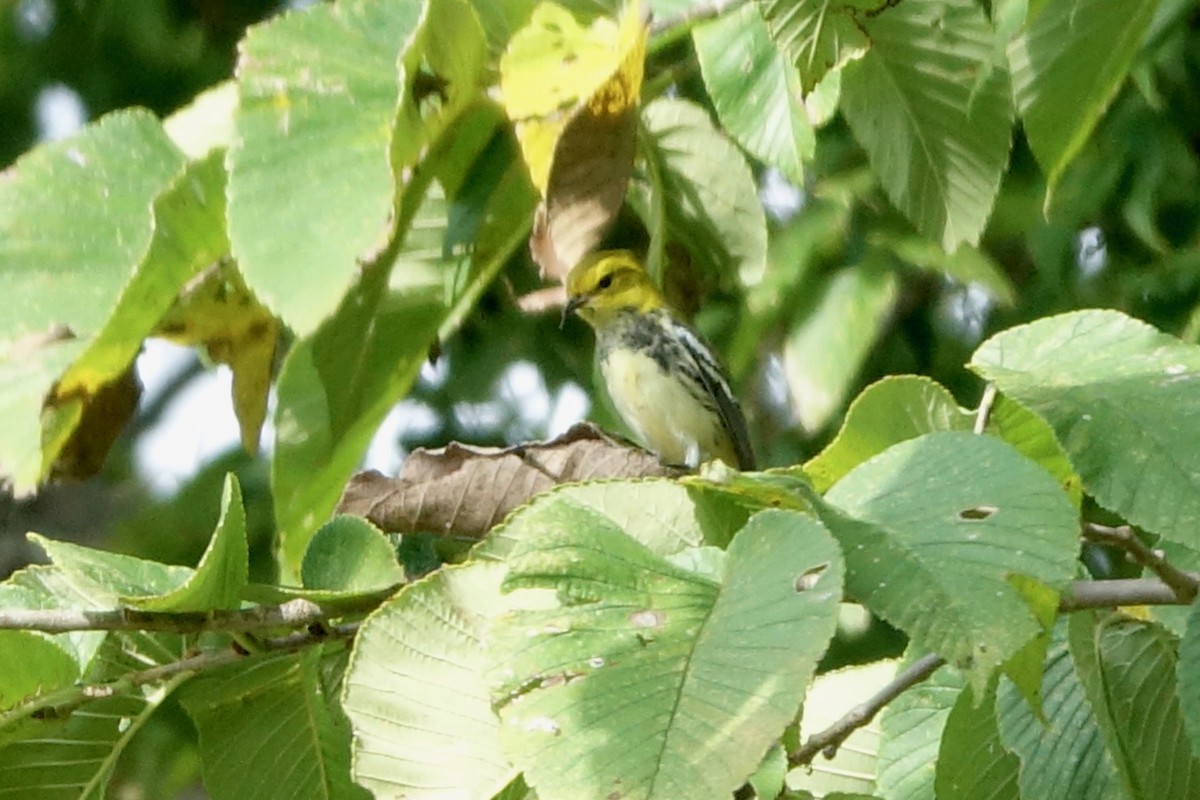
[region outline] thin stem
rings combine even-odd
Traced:
[[[997,396],[997,386],[993,383],[988,383],[981,398],[980,403],[975,420],[973,431],[976,434],[983,434],[990,416],[991,411]]]
[[[832,758],[840,746],[853,732],[869,723],[886,705],[908,689],[925,680],[947,662],[942,657],[931,653],[923,656],[900,673],[877,693],[854,707],[832,725],[808,738],[799,748],[788,756],[789,767],[808,765],[821,752],[828,758]]]
[[[284,627],[295,628],[333,618],[371,611],[390,594],[391,590],[362,597],[361,602],[344,604],[336,607],[324,606],[305,599],[294,599],[275,606],[257,606],[245,609],[201,612],[154,612],[131,609],[98,610],[76,609],[34,609],[0,608],[0,630],[25,630],[49,633],[62,633],[76,631],[160,631],[180,633],[196,633],[208,631],[235,633]]]
[[[831,759],[845,740],[857,729],[867,725],[882,708],[909,688],[923,681],[947,661],[933,653],[924,656],[899,674],[876,694],[853,708],[831,726],[813,735],[788,757],[791,767],[809,764],[819,752]],[[1068,613],[1087,609],[1108,608],[1131,605],[1184,605],[1190,602],[1180,597],[1166,582],[1155,579],[1123,579],[1119,580],[1075,581],[1060,598],[1059,613]],[[1194,580],[1200,580],[1200,576],[1189,573],[1181,573]]]
[[[108,682],[75,685],[35,697],[0,714],[0,730],[26,718],[60,718],[87,702],[128,693],[141,686],[162,681],[169,681],[222,667],[248,657],[243,651],[230,647],[224,649],[207,651],[175,661],[127,674]],[[260,652],[291,652],[322,643],[352,638],[357,632],[359,623],[349,623],[328,629],[299,632],[276,638],[262,640],[259,644]]]
[[[1094,523],[1086,523],[1083,527],[1083,536],[1091,542],[1118,547],[1125,551],[1134,562],[1154,572],[1173,592],[1184,603],[1191,603],[1200,591],[1200,576],[1182,570],[1167,561],[1162,552],[1154,550],[1145,545],[1130,526],[1111,527]]]

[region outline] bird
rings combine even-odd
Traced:
[[[744,415],[725,371],[708,344],[673,312],[636,255],[628,250],[604,250],[587,255],[569,272],[566,282],[567,299],[562,316],[564,322],[573,311],[594,329],[600,370],[616,410],[640,442],[668,464],[692,468],[716,458],[743,471],[756,468]]]

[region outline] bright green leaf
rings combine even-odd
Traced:
[[[498,590],[505,571],[499,564],[476,563],[444,569],[406,588],[372,614],[359,631],[345,682],[343,703],[354,733],[354,772],[356,780],[379,796],[402,796],[410,798],[489,798],[511,780],[514,773],[499,744],[499,722],[493,712],[485,674],[487,653],[483,639],[490,622],[509,605]]]
[[[971,0],[905,0],[864,21],[864,27],[873,44],[864,57],[843,69],[841,105],[850,127],[864,148],[886,194],[923,234],[939,242],[949,252],[962,243],[977,244],[990,214],[1008,158],[1013,112],[1007,72],[992,68],[981,86],[976,81],[993,55],[994,34],[980,7]]]
[[[251,288],[299,334],[308,334],[333,313],[359,273],[358,259],[371,257],[403,230],[393,230],[394,199],[404,170],[412,165],[426,143],[474,97],[485,44],[473,10],[464,0],[432,0],[428,3],[387,3],[353,0],[284,15],[251,31],[242,44],[235,143],[230,155],[230,235],[234,252]],[[445,85],[444,95],[422,89],[421,75]]]
[[[820,674],[806,693],[800,728],[800,741],[804,741],[814,734],[831,726],[858,704],[866,701],[894,679],[898,666],[897,660],[883,660]],[[796,770],[788,781],[792,789],[807,789],[819,796],[825,796],[832,792],[869,792],[874,789],[879,757],[880,727],[877,719],[853,731],[839,747],[833,758],[819,756],[808,766]]]
[[[1134,0],[1117,4],[1099,0],[1059,0],[1045,4],[1045,10],[1033,19],[1027,31],[1008,46],[1015,98],[1029,145],[1047,175],[1047,208],[1055,186],[1067,164],[1077,155],[1123,83],[1158,5],[1158,0]]]
[[[522,535],[534,525],[544,524],[552,528],[558,524],[558,508],[564,499],[585,506],[608,517],[629,536],[659,556],[668,556],[690,548],[708,545],[724,547],[745,523],[748,514],[715,492],[689,487],[669,479],[634,479],[625,480],[592,481],[564,485],[535,497],[521,512],[521,525],[514,529],[507,525],[497,526],[473,552],[475,557],[501,559],[507,556]],[[544,513],[546,517],[545,524],[539,521]]]
[[[214,609],[237,609],[240,605],[240,597],[248,577],[248,551],[245,514],[240,486],[234,474],[230,473],[226,477],[222,495],[222,511],[212,538],[195,571],[178,588],[161,595],[146,597],[124,597],[128,604],[144,610],[166,612],[206,611]]]
[[[185,567],[163,564],[148,560],[50,539],[31,532],[27,537],[42,549],[75,589],[86,594],[100,593],[115,602],[118,597],[135,598],[146,598],[173,592],[186,584],[193,575],[193,570]]]
[[[507,589],[556,589],[559,606],[515,612],[497,621],[491,658],[504,747],[543,800],[604,795],[618,788],[628,798],[721,796],[744,782],[798,709],[804,686],[832,633],[841,592],[841,557],[820,524],[793,512],[767,511],[754,516],[729,547],[722,584],[667,564],[624,534],[611,520],[579,504],[561,500],[556,526],[546,519],[524,532],[519,514],[508,525],[520,540],[508,557]]]
[[[397,560],[395,548],[384,534],[369,522],[359,517],[339,515],[321,527],[313,536],[305,553],[301,571],[302,583],[308,589],[357,592],[368,592],[402,583],[405,579],[404,572]]]
[[[862,56],[871,42],[861,24],[867,13],[887,6],[886,0],[758,0],[759,7],[777,44],[799,69],[803,89],[807,94],[830,71]]]
[[[815,147],[815,138],[801,95],[798,74],[777,49],[756,6],[747,4],[709,23],[695,28],[693,32],[696,53],[707,89],[724,128],[750,153],[765,163],[777,167],[788,180],[797,185],[804,184],[804,162],[812,158]]]
[[[848,562],[847,592],[908,634],[917,643],[965,669],[976,687],[985,687],[990,673],[1043,630],[1008,576],[1019,573],[1057,589],[1074,577],[1079,525],[1074,510],[1051,476],[1004,443],[990,437],[958,432],[938,432],[902,442],[855,468],[828,491],[827,500],[852,518],[827,513],[822,516],[840,542]],[[963,603],[963,597],[987,598],[987,603]]]
[[[830,445],[804,465],[804,471],[812,480],[817,492],[823,492],[857,466],[897,443],[936,431],[968,431],[972,429],[972,417],[961,410],[950,392],[931,378],[912,375],[888,376],[869,386],[851,404],[841,429]]]
[[[876,262],[866,262],[839,270],[815,292],[809,312],[794,321],[784,340],[783,364],[794,409],[804,430],[811,434],[822,429],[840,409],[873,345],[890,318],[899,293],[899,283],[894,272]]]
[[[1006,331],[986,341],[973,355],[970,367],[1049,423],[1079,474],[1088,494],[1132,523],[1194,548],[1200,547],[1200,407],[1195,401],[1200,384],[1200,347],[1185,344],[1119,312],[1096,310],[1058,315]]]
[[[0,332],[0,414],[8,423],[0,427],[0,472],[10,477],[18,494],[29,492],[45,475],[83,413],[83,398],[65,398],[60,436],[43,453],[41,415],[48,392],[64,370],[104,328],[133,269],[150,243],[153,230],[151,203],[183,166],[183,156],[169,141],[155,117],[142,110],[117,112],[86,128],[72,138],[38,147],[20,159],[0,186],[0,293],[9,305]]]

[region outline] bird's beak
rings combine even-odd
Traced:
[[[560,330],[565,324],[565,322],[569,315],[587,303],[589,299],[587,295],[580,295],[568,298],[567,302],[564,304],[560,321]]]

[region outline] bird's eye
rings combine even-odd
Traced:
[[[601,290],[610,288],[613,282],[613,276],[610,274],[605,274],[598,282],[598,286]]]

